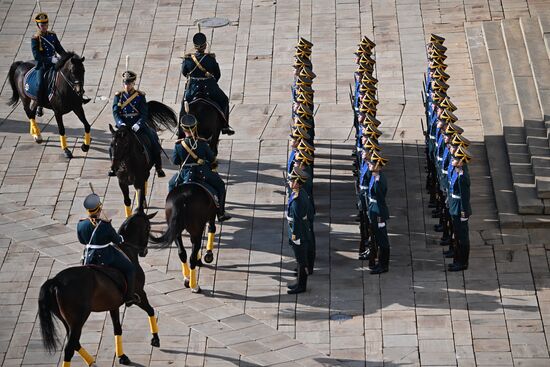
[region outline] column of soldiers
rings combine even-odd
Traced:
[[[443,44],[445,39],[433,33],[427,46],[428,65],[423,93],[427,125],[424,132],[426,146],[427,170],[427,181],[426,185],[430,196],[429,207],[433,208],[432,216],[439,219],[439,223],[434,226],[435,231],[442,233],[440,244],[450,248],[444,252],[445,257],[453,259],[453,263],[448,265],[448,271],[460,271],[467,270],[470,246],[469,241],[468,219],[471,214],[470,197],[470,180],[467,165],[471,159],[471,155],[468,150],[470,143],[462,134],[464,130],[457,124],[457,118],[454,113],[458,109],[448,95],[450,75],[446,73],[447,65],[445,64],[447,48]]]
[[[381,155],[381,147],[378,140],[382,133],[378,128],[380,122],[376,117],[378,101],[377,96],[377,86],[378,80],[373,76],[375,61],[372,56],[375,43],[365,36],[358,45],[358,49],[355,53],[356,57],[357,69],[354,74],[355,88],[350,94],[350,99],[354,113],[354,124],[356,135],[354,150],[352,154],[355,158],[354,164],[354,174],[357,178],[356,183],[357,203],[359,211],[360,230],[359,259],[368,261],[371,274],[380,274],[388,271],[390,251],[386,222],[389,217],[389,212],[385,200],[387,189],[387,182],[382,169],[389,161]]]
[[[314,157],[314,110],[312,82],[315,76],[310,58],[313,44],[301,37],[296,47],[294,65],[294,82],[292,88],[292,122],[290,130],[291,150],[287,163],[286,174],[288,181],[288,190],[287,211],[289,245],[293,250],[297,263],[297,281],[288,285],[287,294],[298,294],[306,291],[307,277],[313,273],[316,251],[314,229],[314,201],[313,197]]]

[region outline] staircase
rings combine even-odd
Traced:
[[[473,68],[490,168],[501,227],[550,227],[550,17],[542,16],[535,18],[507,19],[500,21],[492,21],[466,27],[469,49]]]

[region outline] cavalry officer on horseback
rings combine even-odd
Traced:
[[[124,238],[116,232],[109,220],[104,220],[100,218],[102,208],[102,204],[99,196],[95,194],[89,194],[84,201],[84,206],[87,210],[89,216],[80,220],[77,226],[77,233],[79,241],[86,246],[86,250],[84,262],[85,265],[92,264],[96,265],[109,266],[118,269],[124,274],[127,284],[127,290],[124,299],[127,307],[140,302],[139,296],[134,293],[135,285],[135,268],[132,263],[116,246],[124,242]]]
[[[182,74],[188,78],[185,94],[185,100],[190,103],[201,89],[206,89],[212,100],[218,104],[225,116],[225,125],[221,130],[223,134],[233,135],[234,131],[229,124],[229,100],[227,96],[219,86],[218,82],[221,76],[219,65],[215,58],[215,54],[205,52],[207,44],[207,39],[205,35],[199,32],[193,36],[193,43],[196,50],[194,54],[190,53],[185,55],[182,65]],[[180,117],[184,114],[182,110]]]
[[[169,192],[178,185],[189,181],[192,176],[202,179],[217,191],[219,204],[218,221],[222,222],[231,218],[231,216],[225,212],[225,199],[226,195],[225,184],[217,172],[212,172],[212,166],[216,166],[216,158],[213,152],[209,146],[203,139],[199,139],[197,135],[197,120],[192,114],[186,114],[182,116],[180,124],[185,135],[176,141],[172,159],[173,163],[181,167],[180,171],[169,181]]]
[[[135,89],[136,73],[130,71],[126,71],[122,74],[124,90],[116,93],[113,102],[113,115],[117,128],[124,126],[131,128],[136,134],[140,142],[145,146],[143,137],[147,137],[150,143],[152,157],[158,177],[164,177],[166,176],[162,168],[161,151],[161,147],[158,136],[155,130],[150,127],[147,122],[149,113],[145,96],[145,93]],[[108,174],[110,176],[117,176],[112,167]]]
[[[55,64],[58,60],[58,56],[64,55],[66,52],[55,33],[48,30],[49,20],[46,13],[42,12],[36,15],[34,19],[37,25],[38,30],[31,40],[31,46],[33,57],[36,63],[36,68],[38,84],[37,109],[37,116],[43,116],[43,111],[42,106],[48,103],[48,88],[46,78],[50,70],[54,68]],[[89,102],[90,98],[83,98],[84,105]]]

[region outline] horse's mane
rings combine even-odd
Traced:
[[[75,52],[71,51],[69,51],[61,55],[60,59],[57,62],[55,66],[56,71],[60,70],[66,62],[74,56],[78,56]]]

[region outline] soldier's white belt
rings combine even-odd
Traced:
[[[442,158],[441,157],[437,157],[437,161],[442,161]]]
[[[86,248],[89,249],[102,249],[107,247],[111,245],[111,243],[107,243],[109,244],[101,245],[86,245]]]
[[[448,171],[443,169],[440,171],[444,174],[448,174]]]
[[[122,113],[122,116],[127,117],[135,117],[140,115],[137,113]]]
[[[378,200],[369,198],[368,201],[369,199],[369,203],[377,203],[377,201]]]
[[[362,190],[364,190],[368,189],[368,186],[361,185],[358,187]]]
[[[190,77],[191,80],[207,80],[212,78],[206,77]]]
[[[451,194],[451,197],[454,199],[461,199],[461,196],[459,195]]]

